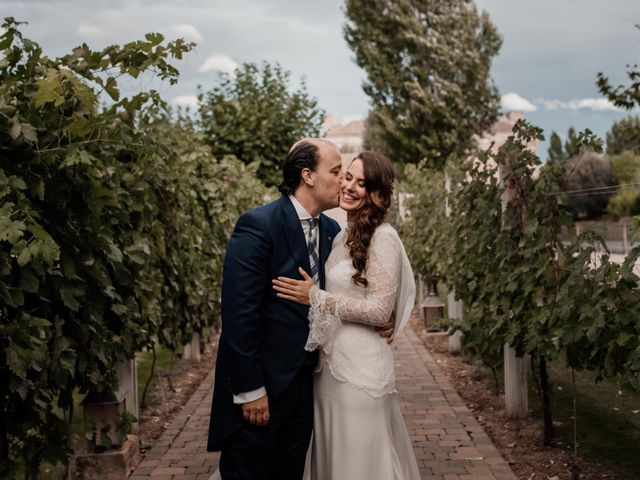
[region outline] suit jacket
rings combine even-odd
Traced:
[[[244,421],[241,406],[233,403],[233,395],[265,387],[270,401],[279,397],[303,366],[316,364],[317,355],[304,350],[309,331],[307,315],[309,307],[278,298],[272,287],[272,279],[279,276],[302,279],[297,267],[310,271],[308,248],[301,224],[294,207],[288,197],[283,196],[277,200],[243,214],[237,222],[229,243],[224,263],[222,287],[222,328],[217,355],[215,381],[208,440],[208,451],[220,450],[222,441],[237,430]],[[340,229],[335,221],[322,214],[319,218],[320,287],[324,288],[324,264],[329,254],[333,240]]]

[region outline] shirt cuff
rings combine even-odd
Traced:
[[[258,399],[266,395],[266,391],[265,387],[261,387],[252,391],[240,393],[237,395],[233,395],[233,400],[234,404],[241,404],[250,402]]]

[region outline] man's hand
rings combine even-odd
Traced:
[[[267,395],[265,395],[256,400],[242,404],[243,418],[251,424],[262,427],[267,425],[270,417],[269,412],[268,400]]]
[[[388,322],[381,326],[376,328],[382,338],[386,338],[388,345],[392,343],[394,339],[395,319],[395,315],[393,312]]]

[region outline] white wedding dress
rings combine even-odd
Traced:
[[[368,282],[367,288],[355,284],[351,276],[356,272],[346,244],[346,232],[342,231],[335,239],[331,253],[325,265],[326,291],[313,287],[310,294],[311,306],[309,314],[310,330],[306,350],[320,349],[320,361],[314,380],[314,428],[309,471],[304,475],[312,480],[420,480],[420,475],[410,439],[396,397],[394,363],[392,349],[374,328],[387,322],[393,310],[396,316],[397,330],[406,324],[415,296],[415,287],[411,270],[404,249],[396,231],[389,224],[382,224],[374,232],[368,254],[368,263],[364,275]]]

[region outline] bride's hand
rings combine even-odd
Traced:
[[[305,280],[298,280],[285,277],[278,277],[272,280],[273,287],[277,292],[278,297],[304,305],[310,305],[309,292],[314,283],[312,278],[299,266],[299,271]]]

